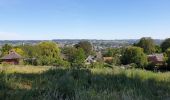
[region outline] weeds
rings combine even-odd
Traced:
[[[22,68],[16,70],[15,67],[10,67],[0,73],[0,99],[5,100],[15,100],[13,99],[21,100],[115,100],[161,100],[165,100],[170,98],[170,73],[156,73],[148,71],[143,70],[135,69],[124,70],[117,67],[109,68],[98,68],[88,69],[82,68],[78,69],[62,68],[46,69],[44,66],[43,72],[40,68],[38,72],[33,71],[33,73],[29,72],[30,70],[25,73]],[[9,71],[9,69],[14,69],[16,71]],[[26,67],[22,67],[25,68],[30,68]],[[37,71],[36,67],[35,68]]]

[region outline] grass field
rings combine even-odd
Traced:
[[[4,67],[0,66],[0,100],[64,100],[62,99],[71,100],[170,100],[170,72],[162,73],[156,73],[148,71],[136,69],[124,70],[117,67],[109,68],[80,69],[60,68],[56,68],[45,66],[44,67],[40,66],[8,66]]]

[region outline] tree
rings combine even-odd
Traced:
[[[166,61],[169,67],[170,67],[170,49],[169,47],[166,51],[166,57],[167,57]]]
[[[64,54],[66,59],[70,62],[72,66],[80,66],[84,63],[86,56],[84,50],[81,48],[70,47],[66,47],[62,49],[62,53]]]
[[[73,63],[74,59],[73,55],[74,57],[74,55],[77,51],[78,50],[74,47],[66,47],[62,48],[62,51],[61,51],[64,56],[66,60],[72,63]]]
[[[77,48],[82,48],[84,51],[86,55],[87,56],[91,54],[93,49],[91,43],[87,41],[80,41],[79,43],[74,46]]]
[[[138,47],[127,47],[124,52],[121,59],[123,64],[129,64],[134,63],[139,67],[145,67],[147,65],[148,61],[147,62],[147,57],[144,53],[142,48]]]
[[[22,49],[17,47],[18,48],[14,48],[11,50],[15,50],[14,51],[22,56],[26,55],[25,54],[25,53]]]
[[[4,45],[3,45],[1,50],[2,52],[2,56],[3,56],[9,53],[9,51],[13,48],[12,45],[6,44]]]
[[[56,43],[52,42],[42,42],[37,45],[37,50],[38,56],[37,54],[38,62],[41,66],[42,65],[54,65],[52,64],[57,63],[58,59],[60,59],[60,51]]]
[[[27,58],[34,58],[38,56],[38,52],[39,50],[37,46],[38,45],[21,45],[16,47],[19,48],[23,50],[24,52],[24,57]]]
[[[149,54],[155,53],[156,49],[155,51],[155,44],[153,39],[149,37],[150,38],[144,38],[146,37],[142,38],[141,38],[139,42],[136,44],[134,45],[142,48],[143,48],[144,52],[144,53]]]
[[[161,47],[158,45],[156,45],[155,48],[155,52],[157,53],[161,53],[162,51]]]
[[[165,52],[169,47],[170,49],[170,38],[167,38],[161,45],[162,51]]]
[[[83,49],[82,48],[78,48],[74,54],[73,57],[73,63],[78,64],[79,65],[84,63],[85,59],[85,53]]]

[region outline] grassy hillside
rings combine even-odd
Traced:
[[[80,100],[134,100],[170,100],[170,73],[155,73],[147,71],[134,69],[128,70],[119,69],[118,67],[108,68],[96,69],[98,68],[90,69],[79,69],[59,68],[35,66],[12,66],[4,67],[0,66],[0,99],[3,100],[54,100],[58,99],[63,100],[63,99]]]

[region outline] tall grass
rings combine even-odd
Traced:
[[[10,67],[0,72],[0,99],[5,100],[170,100],[170,72],[162,73],[156,73],[148,71],[143,70],[135,69],[124,70],[117,67],[109,68],[104,68],[82,69],[58,68],[44,67],[38,66],[40,67],[29,66],[21,68],[18,66],[13,67],[11,65]],[[30,68],[31,67],[34,69],[30,70]],[[28,69],[30,71],[24,71]]]

